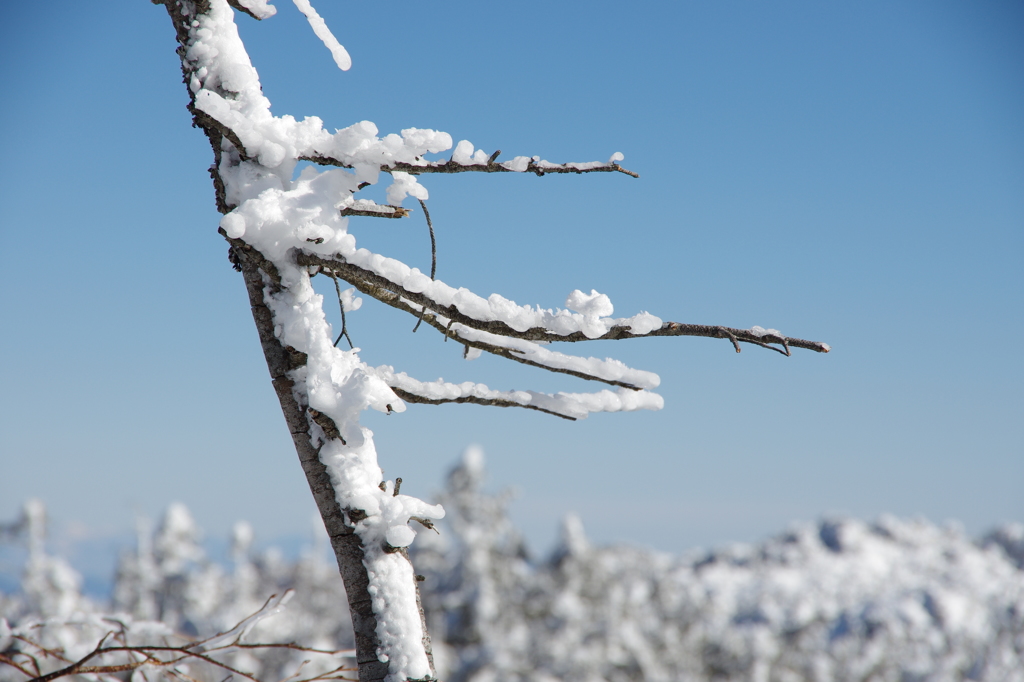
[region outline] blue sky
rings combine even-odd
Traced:
[[[1018,342],[1024,332],[1024,6],[1011,2],[713,3],[563,3],[315,3],[355,64],[341,73],[290,2],[278,0],[279,15],[261,23],[239,16],[241,32],[277,114],[319,115],[330,128],[371,119],[383,133],[413,127],[441,129],[504,157],[534,153],[553,161],[603,160],[618,150],[641,179],[610,175],[571,177],[450,176],[426,178],[439,246],[438,277],[451,284],[553,308],[575,288],[608,293],[621,316],[645,309],[667,320],[746,327],[760,325],[833,345],[827,357],[803,351],[787,358],[751,347],[737,356],[723,340],[659,339],[576,348],[660,373],[666,406],[662,412],[595,416],[575,424],[529,412],[468,406],[413,406],[401,416],[368,415],[386,475],[404,477],[403,491],[429,497],[466,444],[479,443],[487,453],[493,486],[518,489],[513,515],[539,551],[552,541],[559,517],[574,510],[597,541],[643,544],[670,551],[760,537],[831,512],[870,518],[882,513],[960,520],[973,533],[1004,520],[1024,520],[1024,362]],[[170,23],[162,7],[127,1],[98,12],[96,5],[21,3],[7,9],[0,44],[2,166],[0,170],[0,386],[0,518],[11,518],[28,495],[46,500],[58,529],[77,537],[121,532],[138,512],[155,517],[172,500],[184,501],[214,536],[247,518],[263,539],[307,531],[313,509],[263,364],[240,276],[228,266],[206,170],[212,159],[205,137],[190,127]],[[476,380],[500,389],[585,390],[583,383],[487,358],[468,363],[436,334],[370,301],[349,319],[352,336],[371,364],[389,363],[422,379]],[[428,268],[429,244],[419,212],[406,221],[352,223],[360,245]]]

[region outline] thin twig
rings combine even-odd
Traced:
[[[342,337],[346,338],[352,349],[354,349],[354,345],[347,331],[347,327],[344,304],[342,298],[341,292],[337,277],[333,271],[331,271],[330,275],[334,282],[339,304],[342,326],[341,331],[334,343],[336,348]]]
[[[336,675],[333,673],[339,673],[348,671],[352,671],[352,668],[342,665],[332,670],[324,673],[315,677],[307,678],[298,682],[316,682],[320,680],[352,680],[352,678],[341,675]]]
[[[434,280],[436,275],[436,244],[435,235],[430,215],[425,203],[422,199],[418,199],[425,216],[429,231],[431,246],[431,267],[430,276],[431,280]]]
[[[13,635],[12,638],[22,641],[34,647],[44,654],[44,655],[56,658],[65,662],[70,662],[70,660],[64,657],[61,650],[49,649],[21,635]],[[38,623],[33,626],[35,628],[41,628],[44,623]],[[32,657],[26,652],[21,652],[28,656]],[[38,662],[35,663],[37,670],[38,668]]]
[[[788,342],[786,338],[787,337],[779,337],[781,341],[781,342],[785,348],[787,357],[792,355],[791,354],[791,353]]]
[[[419,523],[429,530],[432,530],[440,536],[440,533],[431,519],[414,516],[410,516],[410,520],[413,520]]]
[[[438,405],[448,403],[468,403],[488,406],[509,407],[517,407],[534,410],[562,418],[571,421],[576,421],[576,418],[533,405],[524,404],[504,399],[488,399],[471,396],[463,396],[456,398],[428,398],[391,385],[392,390],[405,402]]]
[[[299,666],[294,673],[283,679],[281,682],[288,682],[293,679],[299,677],[302,670],[306,665],[310,663],[310,659],[306,659],[301,662]]]
[[[431,280],[435,280],[436,270],[436,244],[435,235],[430,215],[425,203],[422,199],[418,199],[425,216],[429,231],[431,246],[431,269],[430,276]],[[423,320],[423,316],[427,308],[423,308],[412,333],[416,332]]]
[[[579,168],[570,163],[560,164],[547,163],[542,165],[531,158],[523,170],[516,170],[494,162],[479,164],[461,164],[453,160],[429,162],[423,165],[417,165],[404,162],[396,162],[388,166],[382,166],[381,170],[385,172],[403,171],[414,175],[426,173],[446,173],[479,172],[489,173],[516,172],[532,173],[541,176],[549,174],[580,174],[596,172],[619,172],[638,179],[639,174],[623,168],[616,163],[604,164],[587,168]]]
[[[788,349],[788,344],[786,350],[781,349],[774,346],[769,343],[758,340],[747,339],[743,339],[744,342],[750,343],[773,351],[785,356],[789,356]]]
[[[740,354],[741,349],[735,335],[731,333],[731,331],[724,327],[718,327],[719,330],[724,334],[731,340],[736,352]]]
[[[24,667],[6,654],[0,653],[0,663],[13,667],[23,674],[29,677],[33,677],[33,673],[30,672]],[[38,666],[35,673],[38,674]],[[22,652],[13,652],[17,654]],[[31,656],[27,657],[31,659]]]
[[[187,682],[200,682],[200,681],[176,668],[172,668],[169,672],[169,674],[175,677],[186,681]],[[221,680],[221,682],[226,682],[233,679],[233,675],[230,674]]]
[[[293,643],[254,644],[242,643],[232,644],[232,648],[249,649],[277,648],[294,650],[304,652],[317,653],[329,655],[347,655],[355,650],[339,649],[341,650],[330,650],[304,646]]]
[[[45,682],[69,675],[96,674],[102,675],[134,670],[145,665],[164,668],[173,666],[188,658],[195,658],[255,682],[259,682],[255,677],[213,658],[209,654],[223,652],[234,648],[255,649],[266,649],[283,648],[332,655],[345,654],[347,650],[336,651],[304,647],[293,643],[279,644],[242,644],[237,641],[213,648],[205,652],[195,651],[196,647],[224,635],[220,634],[182,647],[166,646],[127,646],[105,647],[101,646],[112,633],[107,633],[94,650],[77,661],[61,669],[33,677],[27,669],[5,655],[0,654],[0,662],[12,666],[31,678],[28,682]],[[112,653],[136,654],[142,656],[141,660],[118,664],[88,666],[84,664],[91,659]],[[161,652],[177,655],[167,660],[157,658],[155,654]],[[346,666],[340,666],[326,675],[344,670]],[[30,644],[42,650],[41,646],[29,640]],[[173,672],[188,679],[193,679],[177,671]],[[320,675],[310,680],[328,679]]]

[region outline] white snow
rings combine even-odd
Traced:
[[[511,402],[519,405],[536,407],[576,419],[585,419],[590,413],[604,412],[634,411],[639,409],[660,410],[663,406],[663,398],[658,395],[644,390],[619,389],[615,391],[605,390],[593,393],[564,393],[548,394],[531,391],[499,391],[489,389],[486,385],[470,382],[455,384],[446,382],[441,379],[431,382],[419,381],[402,372],[396,373],[391,365],[376,368],[377,374],[389,385],[434,400],[446,400],[451,401],[466,397],[488,400],[499,400]]]
[[[269,4],[268,0],[238,0],[239,4],[247,9],[260,19],[265,19],[275,15],[277,11],[275,7]]]
[[[341,290],[341,300],[343,308],[346,312],[349,312],[357,310],[361,308],[363,302],[362,298],[355,295],[355,287],[351,287],[346,289]]]
[[[478,165],[485,164],[490,156],[482,150],[478,150],[474,151],[474,147],[468,140],[462,140],[457,144],[452,156],[452,160],[456,163],[464,165]]]
[[[408,173],[399,171],[392,172],[393,181],[386,191],[388,203],[392,205],[400,205],[406,196],[412,196],[417,199],[425,201],[429,198],[429,194],[425,187],[419,184],[416,177]]]
[[[566,308],[583,314],[586,317],[606,317],[612,315],[614,309],[609,297],[594,290],[588,295],[577,289],[572,292],[567,298],[565,304]]]
[[[525,156],[518,156],[501,164],[504,167],[515,172],[522,172],[526,171],[532,158]]]
[[[656,388],[660,383],[660,377],[654,373],[631,368],[620,361],[612,358],[600,359],[591,357],[587,358],[560,353],[538,343],[512,337],[505,337],[471,328],[461,324],[452,324],[451,332],[458,338],[485,343],[512,351],[514,355],[548,368],[572,370],[602,380],[624,382],[639,388],[650,389]]]
[[[756,325],[749,330],[752,335],[759,337],[767,336],[767,335],[785,338],[781,332],[775,329],[765,329]]]
[[[310,26],[316,35],[330,51],[335,62],[342,71],[350,70],[352,63],[350,56],[343,46],[339,43],[324,21],[311,5],[309,0],[293,0],[294,4],[307,19]]]

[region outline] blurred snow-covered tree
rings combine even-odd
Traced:
[[[626,546],[596,547],[588,541],[578,518],[566,518],[559,544],[544,562],[523,561],[524,550],[505,513],[508,496],[484,493],[481,453],[471,449],[451,474],[444,499],[454,541],[442,547],[417,544],[414,558],[427,574],[425,606],[438,643],[439,667],[452,682],[591,682],[668,682],[677,680],[751,682],[763,680],[1024,680],[1024,573],[1018,561],[1024,525],[1005,524],[974,543],[956,526],[938,527],[924,521],[884,517],[873,523],[838,519],[800,526],[755,546],[741,545],[675,557]]]

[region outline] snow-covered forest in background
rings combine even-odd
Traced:
[[[738,545],[674,557],[632,547],[591,545],[578,518],[564,519],[559,545],[544,559],[534,560],[506,513],[510,495],[485,493],[483,454],[472,447],[450,474],[440,500],[449,512],[437,535],[422,532],[413,550],[440,678],[454,682],[513,680],[619,681],[634,680],[1024,680],[1024,525],[1006,524],[975,541],[957,527],[886,517],[870,522],[834,519],[792,528],[756,545]],[[295,593],[281,611],[260,621],[245,637],[248,642],[292,643],[340,651],[352,646],[351,624],[337,570],[313,547],[292,562],[276,550],[253,552],[253,528],[241,522],[235,529],[229,566],[209,562],[199,542],[201,533],[185,507],[172,504],[154,530],[141,523],[136,547],[120,555],[109,604],[81,595],[79,575],[62,559],[46,553],[43,540],[45,510],[40,502],[28,502],[21,520],[5,525],[5,541],[29,545],[20,592],[0,595],[0,652],[32,651],[22,636],[46,647],[62,649],[69,660],[86,655],[115,621],[136,641],[205,637],[228,630],[290,587]],[[235,650],[225,660],[263,680],[284,679],[312,655],[287,649]],[[304,678],[345,662],[345,651],[302,668]],[[26,679],[9,666],[0,666],[0,680]]]

